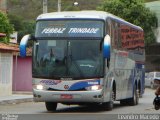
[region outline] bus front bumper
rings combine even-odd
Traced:
[[[82,103],[86,102],[87,103],[91,103],[95,102],[99,103],[103,102],[103,99],[102,90],[90,91],[53,91],[41,90],[33,89],[33,94],[35,103],[36,102],[50,102],[65,103],[69,102],[70,103],[77,103],[82,102]]]

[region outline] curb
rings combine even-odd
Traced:
[[[4,100],[0,101],[0,105],[12,104],[16,104],[28,102],[33,102],[33,98],[22,98],[20,99],[16,99],[8,100]]]
[[[33,92],[27,91],[14,91],[12,92],[13,96],[15,94],[19,95],[17,94],[22,95],[33,95]]]

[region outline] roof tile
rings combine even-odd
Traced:
[[[17,51],[18,53],[19,49],[19,45],[15,45],[11,44],[0,43],[0,51],[3,50],[13,51]]]

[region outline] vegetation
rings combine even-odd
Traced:
[[[14,15],[17,16],[17,15],[22,17],[26,20],[35,20],[37,16],[43,12],[43,8],[42,7],[43,3],[41,2],[44,0],[8,0],[7,7],[8,5],[8,11],[9,13]],[[95,10],[98,5],[103,4],[103,1],[105,0],[61,0],[61,7],[62,11],[79,10]],[[57,11],[57,1],[59,0],[48,0],[48,12],[53,12]],[[74,2],[78,2],[79,3],[78,6],[74,6],[73,4]],[[156,1],[154,0],[146,0],[145,1],[149,2],[152,1]],[[129,1],[131,0],[127,0],[125,1]]]
[[[151,2],[156,1],[158,0],[145,0],[145,2]]]
[[[158,22],[155,14],[151,12],[148,8],[146,8],[143,0],[104,0],[103,4],[97,9],[102,10],[109,12],[122,18],[136,25],[141,26],[144,30],[145,41],[146,45],[148,45],[155,42],[156,40],[154,33],[154,31],[157,26],[157,22]]]
[[[15,31],[18,31],[18,43],[19,43],[22,37],[26,34],[33,34],[34,33],[35,21],[34,20],[30,21],[32,20],[28,21],[25,21],[22,17],[13,15],[14,14],[8,14],[9,20],[10,18],[10,23],[13,24]]]
[[[13,26],[10,24],[8,19],[6,15],[1,12],[0,13],[0,31],[1,33],[5,33],[6,35],[6,37],[2,37],[2,39],[0,36],[0,42],[8,43],[9,41],[10,35],[13,31]]]
[[[153,35],[153,30],[156,26],[157,25],[152,23],[156,23],[156,19],[153,13],[150,12],[149,9],[145,8],[144,3],[140,0],[61,0],[61,10],[63,11],[78,10],[95,10],[97,6],[100,6],[100,10],[104,10],[108,11],[125,19],[132,23],[133,23],[142,27],[145,31],[146,44],[154,43],[155,39],[154,34]],[[34,31],[35,22],[34,22],[37,16],[42,13],[43,10],[42,5],[42,0],[8,0],[8,16],[16,31],[18,31],[18,41],[20,41],[20,40],[24,34],[32,34]],[[57,11],[57,1],[59,0],[48,0],[48,12],[53,12]],[[75,2],[79,2],[78,6],[74,6],[73,3]],[[155,0],[144,0],[147,2],[153,1]],[[147,32],[150,31],[152,32]]]
[[[11,14],[18,16],[24,17],[25,20],[35,20],[37,16],[43,12],[42,1],[44,0],[8,0],[8,4],[7,2],[8,8],[8,12]],[[63,11],[80,10],[91,10],[96,9],[97,5],[101,5],[100,4],[103,0],[61,0],[61,10]],[[57,1],[59,0],[48,0],[48,12],[53,12],[57,11]],[[80,4],[78,6],[74,6],[73,3],[76,1]]]
[[[23,35],[24,36],[26,34],[33,34],[34,32],[35,20],[36,18],[40,13],[41,15],[43,10],[42,5],[42,0],[9,0],[7,4],[8,6],[8,16],[15,29],[15,31],[18,31],[18,43],[21,39]],[[77,1],[79,4],[78,6],[74,6],[73,4],[75,1],[76,0],[61,0],[61,6],[62,11],[82,10],[96,9],[96,5],[100,4],[103,1],[101,0],[86,0],[88,1],[82,0],[77,0]],[[59,0],[48,0],[48,12],[53,12],[57,11],[57,1]]]

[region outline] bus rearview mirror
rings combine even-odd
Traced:
[[[31,35],[29,34],[27,35],[25,35],[22,39],[20,43],[20,56],[22,57],[26,57],[26,49],[28,41],[31,39]]]
[[[104,44],[103,49],[103,54],[104,58],[105,58],[109,59],[110,57],[110,46],[111,40],[109,35],[106,35],[104,39],[104,43],[103,46]]]

